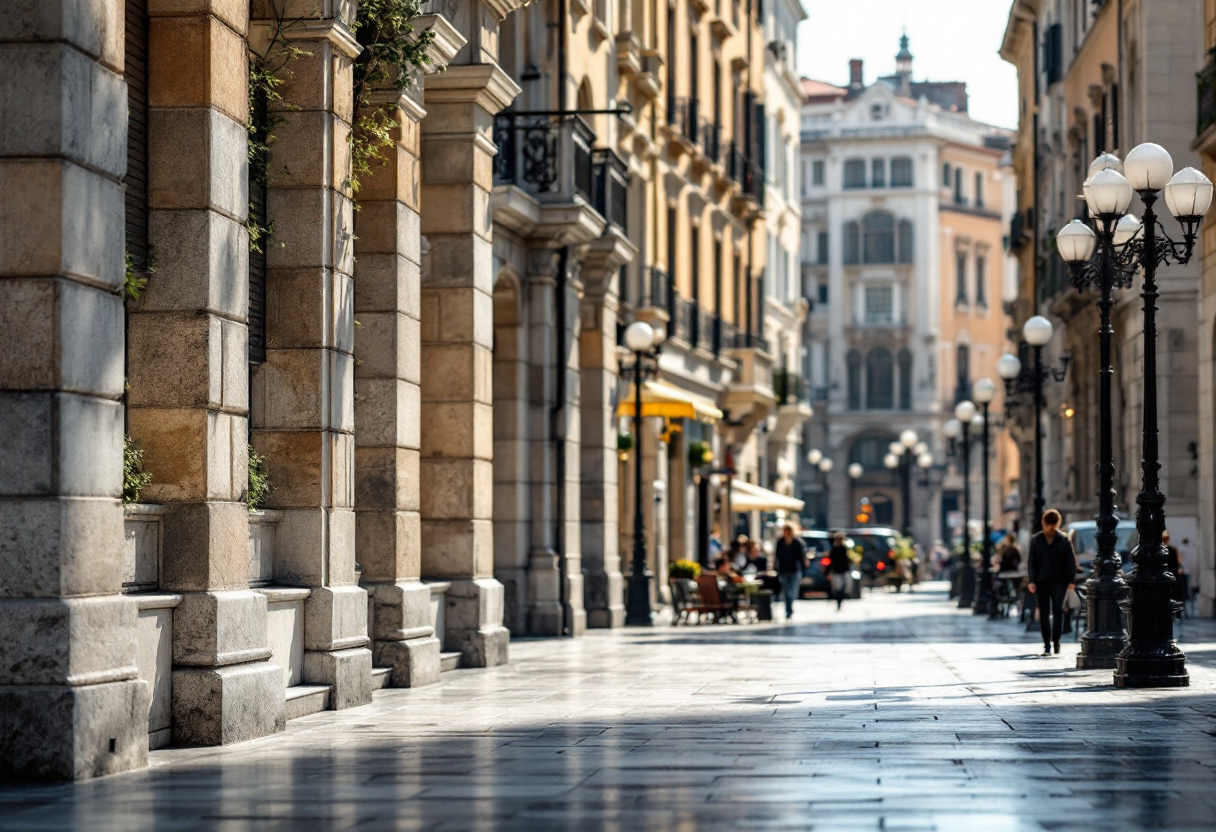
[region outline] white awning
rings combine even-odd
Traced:
[[[804,501],[780,494],[774,491],[740,480],[731,480],[731,510],[736,511],[776,511],[801,512],[805,505]]]

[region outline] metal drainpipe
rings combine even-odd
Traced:
[[[564,420],[566,413],[566,300],[569,260],[569,246],[564,246],[560,249],[555,301],[556,322],[555,331],[556,346],[555,363],[555,399],[551,412],[551,431],[555,457],[555,476],[554,545],[558,558],[563,635],[571,635],[571,613],[565,553],[564,525],[565,517],[566,435]]]

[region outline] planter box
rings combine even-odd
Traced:
[[[274,574],[274,552],[276,528],[283,515],[282,511],[266,510],[256,510],[249,513],[249,582],[251,586],[266,586],[273,582]]]
[[[162,554],[163,530],[163,518],[168,510],[167,506],[154,504],[131,504],[124,506],[124,547],[122,581],[123,591],[128,593],[158,589]]]

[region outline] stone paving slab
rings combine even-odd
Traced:
[[[592,633],[579,640],[514,642],[509,666],[445,674],[441,685],[415,690],[382,690],[367,707],[293,720],[284,735],[220,749],[169,749],[152,753],[150,769],[81,784],[0,786],[0,830],[157,830],[161,832],[284,830],[399,830],[411,832],[691,832],[695,830],[877,830],[997,832],[1216,828],[1216,621],[1184,621],[1180,640],[1191,659],[1192,687],[1180,690],[1128,691],[1113,689],[1109,671],[1072,670],[1077,646],[1069,642],[1060,657],[1038,657],[1037,638],[1012,621],[992,623],[955,609],[939,591],[874,593],[838,612],[826,602],[799,602],[794,624],[686,627]]]

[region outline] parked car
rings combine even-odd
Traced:
[[[804,598],[813,593],[830,594],[830,580],[828,576],[828,553],[831,547],[831,537],[828,532],[816,530],[804,530],[800,532],[800,537],[805,546],[810,565],[803,575],[800,588],[800,597]]]
[[[898,530],[888,527],[871,527],[849,530],[848,534],[856,546],[861,546],[862,559],[859,565],[859,569],[866,583],[871,586],[891,586],[902,587],[905,577],[895,558],[895,550],[899,534]]]
[[[1066,532],[1072,539],[1080,570],[1078,580],[1087,580],[1092,572],[1092,561],[1097,549],[1097,523],[1091,520],[1069,522]],[[1116,527],[1116,550],[1122,560],[1122,568],[1126,571],[1131,565],[1131,552],[1138,543],[1138,534],[1135,522],[1129,519],[1119,521]]]

